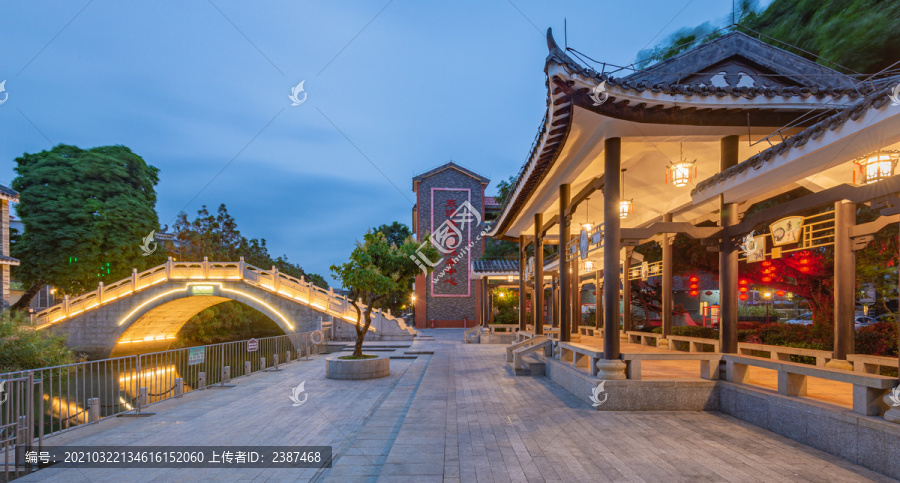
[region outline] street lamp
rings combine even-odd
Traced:
[[[766,322],[768,325],[769,321],[769,301],[772,297],[772,293],[770,292],[764,292],[763,295],[766,301]]]

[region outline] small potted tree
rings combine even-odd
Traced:
[[[417,274],[422,272],[421,268],[414,260],[417,250],[422,250],[429,259],[434,259],[437,255],[437,250],[429,244],[420,247],[412,238],[408,238],[402,245],[390,244],[383,233],[378,232],[365,234],[363,243],[357,243],[347,262],[340,265],[330,266],[333,275],[342,285],[350,290],[349,301],[355,309],[357,314],[356,328],[357,338],[353,354],[348,356],[333,355],[327,358],[326,377],[337,379],[364,379],[382,377],[389,375],[389,358],[373,354],[363,354],[363,343],[372,321],[372,312],[378,302],[394,294],[408,290]]]

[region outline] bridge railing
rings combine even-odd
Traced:
[[[0,374],[0,382],[4,383],[6,400],[0,412],[0,454],[25,429],[36,440],[121,414],[139,413],[152,404],[218,385],[223,386],[231,379],[273,369],[276,357],[279,365],[297,361],[321,352],[324,337],[311,337],[313,331],[258,339],[252,344],[246,340],[179,349]],[[21,436],[16,444],[22,445]],[[314,343],[321,338],[322,344]]]
[[[165,264],[140,272],[135,269],[130,277],[106,286],[101,282],[96,290],[71,299],[67,295],[62,303],[32,315],[32,325],[42,329],[67,318],[163,282],[177,280],[238,280],[317,308],[327,313],[352,323],[356,323],[356,312],[345,296],[335,294],[331,289],[325,290],[302,278],[298,279],[280,272],[274,267],[270,270],[265,270],[246,263],[242,258],[237,262],[209,262],[205,257],[203,262],[175,262],[170,258]],[[404,320],[377,308],[372,314],[373,319],[371,329],[376,332],[384,331],[387,323],[396,324],[401,330],[411,332]]]

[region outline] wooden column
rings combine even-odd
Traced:
[[[603,315],[604,311],[603,288],[603,273],[600,269],[595,272],[596,302],[595,314],[596,326],[598,329],[603,327],[604,323]]]
[[[664,338],[672,334],[673,286],[673,269],[671,237],[666,232],[662,239],[662,265],[661,302],[662,334]],[[672,213],[667,213],[663,215],[663,222],[672,222]],[[662,349],[668,349],[668,341],[660,344],[658,340],[658,347]]]
[[[548,310],[550,313],[553,327],[558,328],[560,327],[559,309],[558,301],[559,303],[559,277],[553,276],[551,282],[551,298],[548,302]]]
[[[525,269],[525,236],[520,234],[519,241],[519,291],[518,295],[519,319],[519,330],[523,331],[527,330],[526,309]]]
[[[570,220],[566,215],[570,200],[570,184],[563,184],[559,186],[559,229],[560,233],[559,248],[559,303],[560,341],[566,342],[570,341],[571,325],[569,297],[570,287],[570,276],[568,272],[569,263],[566,262],[567,254],[567,246],[570,236]]]
[[[629,279],[629,272],[632,262],[632,255],[634,251],[634,247],[626,247],[625,254],[623,276],[623,332],[633,330],[632,324],[631,303],[631,283]]]
[[[834,285],[834,357],[825,367],[853,370],[852,365],[846,361],[847,354],[854,354],[855,344],[855,325],[854,321],[855,307],[855,284],[856,280],[855,261],[855,253],[852,249],[849,230],[856,222],[856,205],[848,202],[838,201],[835,205]]]
[[[736,353],[737,349],[738,291],[738,251],[731,239],[723,237],[720,248],[719,263],[720,311],[719,315],[720,331],[720,349],[722,353]],[[739,135],[723,137],[720,144],[720,172],[738,164],[739,152],[738,147]],[[738,205],[733,203],[725,203],[723,194],[719,196],[720,211],[720,226],[724,228],[739,224]]]
[[[605,140],[604,187],[604,247],[603,251],[604,293],[606,300],[604,307],[604,331],[603,350],[604,360],[618,360],[620,356],[619,323],[619,299],[620,293],[618,279],[620,262],[619,255],[621,239],[619,208],[621,199],[620,188],[621,138],[610,138]]]
[[[581,263],[580,258],[576,258],[570,264],[572,271],[570,275],[570,298],[571,310],[570,312],[571,340],[580,342],[581,305],[580,307],[580,271]]]
[[[543,290],[543,250],[542,233],[543,217],[541,213],[536,213],[534,217],[534,292],[532,300],[533,317],[535,329],[535,335],[539,335],[543,334]]]

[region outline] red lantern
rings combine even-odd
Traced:
[[[739,287],[739,292],[743,293],[748,291],[748,288],[745,286],[741,286],[743,287]]]
[[[762,266],[767,267],[769,267],[771,264],[771,262],[767,260],[761,262]]]
[[[773,279],[771,277],[765,276],[767,277],[762,277],[762,282],[769,282]]]
[[[748,295],[744,293],[742,293],[739,295],[739,299],[742,301],[746,301],[748,299]]]
[[[777,290],[779,291],[776,291],[776,296],[781,297],[783,297],[785,295],[785,291],[781,290]]]
[[[691,292],[690,290],[690,295],[693,296],[697,296],[699,295],[699,291],[693,290]]]
[[[709,296],[713,295],[713,292],[711,291],[707,291],[706,290],[705,295]]]

